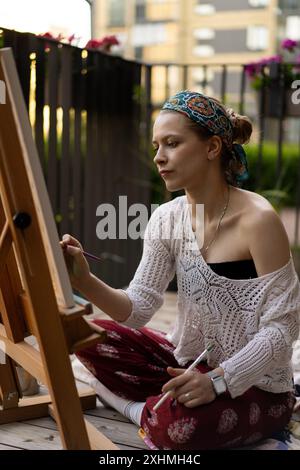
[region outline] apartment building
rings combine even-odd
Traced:
[[[100,0],[94,0],[92,6],[92,33],[93,37],[100,37],[106,34],[115,34],[121,41],[123,55],[128,58],[134,58],[146,61],[159,61],[164,62],[172,60],[179,60],[176,56],[176,51],[178,43],[178,28],[180,0]]]
[[[117,34],[122,44],[121,53],[128,58],[134,58],[149,63],[161,63],[194,64],[189,70],[187,86],[200,89],[205,81],[206,91],[214,93],[221,88],[222,69],[213,64],[226,64],[229,68],[226,93],[236,92],[240,78],[240,69],[234,65],[247,63],[276,53],[280,39],[287,36],[300,39],[300,0],[94,0],[92,8],[92,25],[93,37],[99,37],[108,34]],[[157,88],[163,94],[163,72],[156,67],[155,79]],[[169,70],[170,89],[175,88],[178,80],[178,70]],[[208,67],[200,67],[205,63]]]
[[[92,22],[93,38],[106,34],[116,34],[123,40],[125,56],[132,58],[138,58],[147,61],[170,61],[174,60],[189,63],[193,63],[201,61],[235,63],[238,59],[249,60],[260,53],[273,53],[276,47],[276,38],[278,34],[278,23],[283,23],[282,18],[287,22],[287,29],[295,36],[297,28],[300,36],[300,0],[92,0]]]
[[[279,37],[288,37],[295,40],[300,40],[300,0],[279,0],[279,7],[280,11],[279,20],[279,29],[278,33]]]

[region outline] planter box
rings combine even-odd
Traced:
[[[266,87],[265,91],[261,90],[258,96],[258,109],[260,110],[261,97],[261,93],[264,93],[264,107],[263,114],[268,117],[280,118],[281,114],[281,90],[277,88],[270,89]],[[292,94],[296,91],[293,89],[288,89],[284,91],[283,117],[292,117],[296,118],[300,117],[300,104],[294,104],[292,101]]]

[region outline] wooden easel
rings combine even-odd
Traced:
[[[89,313],[88,306],[74,300],[55,225],[36,149],[32,138],[31,129],[11,49],[0,49],[0,79],[6,84],[6,104],[0,104],[0,315],[0,348],[4,349],[6,362],[0,365],[0,424],[43,416],[49,413],[56,419],[64,449],[118,449],[112,442],[84,420],[81,406],[90,407],[95,405],[95,394],[85,394],[80,402],[72,371],[69,354],[105,338],[105,332],[100,329],[97,334],[82,316]],[[15,362],[48,387],[50,397],[23,398],[15,368]],[[35,335],[39,346],[39,351],[26,342],[26,336]]]

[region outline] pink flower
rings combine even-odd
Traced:
[[[256,90],[260,89],[264,86],[269,86],[273,78],[270,74],[271,64],[282,64],[280,70],[283,74],[285,86],[289,86],[292,81],[299,78],[300,64],[300,54],[297,58],[294,57],[291,64],[291,57],[286,63],[284,52],[294,53],[296,51],[296,47],[300,46],[297,41],[290,39],[286,39],[281,42],[282,53],[268,57],[264,57],[258,61],[249,63],[250,64],[245,65],[245,72],[251,81],[251,86]]]
[[[120,44],[116,36],[112,35],[110,36],[105,36],[104,38],[100,39],[93,39],[89,40],[85,47],[87,49],[95,49],[102,50],[108,52],[110,51],[111,46]]]
[[[58,36],[54,36],[51,32],[47,32],[39,35],[37,36],[42,37],[48,39],[52,39],[57,41],[61,41],[64,38],[62,34],[60,33],[59,32]]]
[[[86,49],[98,49],[99,46],[101,41],[93,39],[89,40],[85,46]]]
[[[69,44],[73,44],[72,43],[75,38],[75,34],[74,33],[67,38],[69,43]]]
[[[250,77],[252,77],[256,75],[258,71],[257,68],[257,63],[255,62],[250,62],[252,63],[246,64],[245,69],[245,73]]]
[[[257,64],[261,66],[270,64],[271,63],[281,63],[282,61],[282,57],[279,55],[276,55],[272,56],[264,58],[257,62]]]
[[[37,35],[40,37],[51,39],[55,39],[55,38],[52,33],[48,32],[45,33]]]
[[[293,52],[295,48],[296,46],[297,48],[298,43],[297,41],[287,38],[281,42],[281,45],[282,49],[285,49],[291,52]]]
[[[282,62],[282,56],[278,54],[279,55],[276,55],[269,57],[269,62],[280,63]]]
[[[267,57],[255,62],[252,62],[248,64],[246,64],[245,69],[245,71],[248,77],[252,78],[254,77],[262,71],[262,67],[271,63],[281,63],[283,58],[279,55],[275,55],[273,56]]]
[[[111,46],[117,45],[121,44],[115,35],[109,35],[111,36],[106,36],[100,39],[92,39],[87,42],[84,49],[89,49],[100,50],[106,52],[110,52]],[[50,39],[59,42],[63,40],[69,44],[72,45],[75,40],[79,41],[80,37],[76,37],[74,33],[68,37],[64,38],[61,33],[56,37],[50,32],[46,32],[38,36],[46,39]],[[50,44],[46,43],[46,48],[50,48]]]
[[[51,39],[53,41],[59,41],[60,39],[60,37],[56,37],[50,32],[45,32],[47,33],[39,34],[38,36],[45,39]],[[46,41],[44,44],[44,48],[46,52],[47,51],[51,48],[51,43],[50,43]]]
[[[115,37],[117,36],[112,35],[111,36],[107,36],[103,38],[101,42],[102,42],[102,45],[119,45],[119,42],[117,38]]]

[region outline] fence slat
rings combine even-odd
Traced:
[[[72,194],[70,171],[71,173],[70,148],[70,114],[72,90],[72,51],[70,47],[63,47],[59,49],[61,66],[60,83],[61,96],[60,98],[63,115],[62,142],[62,151],[60,163],[60,208],[62,215],[62,219],[60,228],[61,233],[72,232],[72,228],[70,218],[70,214],[73,209],[71,206],[71,192]]]
[[[90,52],[88,56],[87,63],[88,71],[86,76],[87,84],[86,90],[87,110],[87,145],[85,159],[85,169],[84,192],[84,244],[87,248],[87,250],[93,251],[92,243],[95,227],[94,200],[93,196],[94,194],[95,174],[94,166],[95,148],[97,144],[97,118],[95,98],[95,92],[97,84],[95,79],[96,69],[96,57],[94,52]]]
[[[85,95],[83,74],[84,70],[80,49],[75,49],[73,59],[73,102],[75,114],[74,115],[74,146],[72,182],[74,205],[74,211],[73,230],[74,236],[80,240],[83,240],[83,195],[84,169],[82,153],[83,143],[83,139],[85,145],[85,135],[86,129],[84,125],[82,125],[82,111],[84,108],[84,93]]]
[[[45,154],[44,129],[44,116],[45,94],[45,42],[38,38],[35,38],[33,47],[35,51],[36,55],[36,77],[35,100],[35,121],[34,130],[35,140],[37,148],[41,162],[46,181],[47,181],[47,163]]]
[[[47,86],[47,101],[49,108],[49,120],[48,155],[48,175],[47,179],[49,196],[55,216],[61,215],[61,210],[59,204],[59,192],[58,175],[59,169],[58,164],[57,137],[57,118],[58,94],[59,59],[57,45],[53,43],[49,47],[49,52],[47,52],[47,73],[48,77]],[[58,228],[60,225],[58,220],[58,222]]]

